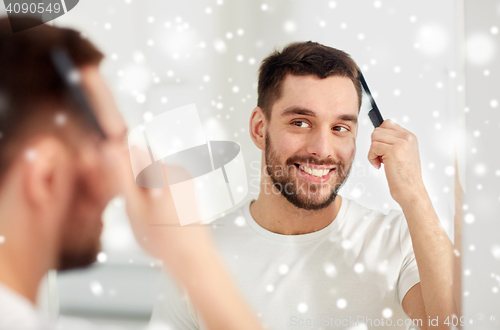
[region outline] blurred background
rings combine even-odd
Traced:
[[[456,246],[457,260],[462,260],[462,271],[456,274],[457,283],[462,282],[463,314],[476,325],[478,317],[486,326],[482,329],[500,329],[500,158],[493,147],[499,143],[500,116],[498,109],[500,78],[499,46],[500,0],[443,0],[439,1],[355,0],[183,0],[85,0],[51,24],[79,29],[107,55],[101,70],[130,129],[166,111],[195,102],[207,140],[229,140],[240,144],[245,161],[249,192],[242,204],[258,196],[261,153],[253,144],[248,133],[249,116],[256,105],[257,74],[261,60],[275,49],[280,49],[289,42],[310,40],[344,50],[352,56],[362,70],[384,118],[392,118],[418,137],[424,181],[443,226]],[[77,316],[102,325],[118,324],[128,329],[144,329],[147,325],[158,288],[161,265],[143,253],[136,243],[130,230],[122,198],[111,201],[104,214],[103,251],[91,269],[60,274],[50,273],[41,290],[40,306],[53,315]],[[355,164],[341,194],[366,206],[386,212],[400,207],[390,196],[384,172],[375,170],[367,161],[372,125],[364,107],[361,111]],[[5,6],[0,4],[0,14],[5,16]]]

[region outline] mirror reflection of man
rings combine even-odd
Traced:
[[[456,309],[452,293],[452,243],[440,224],[422,180],[417,140],[413,134],[391,120],[387,120],[373,132],[368,159],[379,170],[383,162],[391,195],[401,207],[403,212],[393,210],[387,214],[368,208],[337,194],[349,174],[355,155],[359,113],[362,93],[355,62],[345,52],[311,42],[291,44],[264,59],[259,71],[258,104],[251,114],[250,131],[252,140],[262,152],[262,174],[258,199],[247,203],[234,212],[214,222],[216,243],[249,302],[269,329],[324,328],[335,327],[347,328],[355,325],[396,329],[408,329],[412,318],[420,329],[428,328],[428,319],[439,319],[439,328],[449,328],[445,323]],[[167,320],[186,329],[203,329],[195,309],[179,295],[180,291],[173,281],[166,281],[165,288],[167,299],[157,302],[152,320]]]
[[[100,248],[100,236],[103,225],[101,218],[103,210],[112,197],[120,193],[127,197],[127,212],[138,241],[149,253],[163,261],[173,276],[185,285],[193,302],[199,309],[210,329],[219,330],[247,329],[252,330],[261,329],[257,319],[241,298],[213,249],[209,237],[202,227],[180,227],[170,189],[152,190],[142,188],[134,183],[126,142],[127,128],[99,71],[99,64],[104,55],[77,31],[44,25],[13,34],[7,17],[0,21],[0,330],[43,330],[56,328],[35,309],[37,289],[42,278],[49,269],[64,270],[87,266],[95,261]],[[88,99],[96,119],[85,115],[57,72],[51,59],[53,49],[65,49],[75,65],[70,77],[80,78],[83,93]],[[20,24],[34,26],[42,23],[32,18],[10,17]],[[165,223],[173,226],[146,226],[151,223]],[[96,121],[101,129],[92,124]]]

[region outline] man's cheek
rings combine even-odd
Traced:
[[[276,150],[280,156],[287,158],[286,159],[296,154],[295,150],[296,151],[295,147],[299,145],[299,143],[292,141],[288,141],[290,142],[277,144],[275,148],[275,152]]]
[[[354,160],[356,152],[356,147],[354,143],[352,145],[346,146],[339,150],[338,157],[339,160],[341,160],[344,167],[349,168]]]
[[[354,137],[352,138],[346,139],[337,143],[336,146],[337,154],[339,158],[346,159],[354,157],[354,155],[356,151],[356,146],[355,139]]]

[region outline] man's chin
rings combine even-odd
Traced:
[[[57,271],[63,271],[80,268],[84,268],[89,266],[97,260],[97,256],[101,249],[100,243],[90,248],[84,250],[76,251],[69,250],[63,251],[60,256]]]
[[[300,209],[309,210],[320,210],[325,208],[331,205],[334,201],[337,195],[338,194],[334,193],[326,196],[306,196],[298,194],[283,194],[288,201],[295,206]]]

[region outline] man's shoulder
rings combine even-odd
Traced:
[[[342,237],[346,237],[355,242],[362,244],[372,244],[372,249],[383,249],[387,254],[391,251],[400,251],[400,246],[402,238],[403,225],[407,223],[401,210],[392,209],[387,212],[365,206],[353,201],[349,201],[349,212],[347,212],[345,221],[343,221],[340,231],[342,232]]]
[[[250,202],[247,201],[237,208],[228,213],[225,213],[210,223],[212,227],[217,226],[227,225],[231,223],[231,224],[235,224],[236,226],[240,225],[240,226],[245,222],[246,224],[244,208],[248,208],[248,206]]]
[[[405,216],[402,211],[394,209],[389,210],[388,212],[384,212],[378,209],[371,208],[363,205],[353,200],[343,197],[343,199],[347,200],[348,208],[346,216],[347,218],[345,222],[350,224],[361,223],[370,224],[374,227],[379,227],[383,225],[399,224]]]
[[[250,221],[248,208],[249,208],[250,201],[246,201],[239,207],[232,211],[228,213],[223,215],[210,223],[212,233],[215,239],[217,239],[222,236],[227,237],[229,233],[233,235],[237,235],[238,233],[242,233],[247,232],[249,228],[248,223]]]

